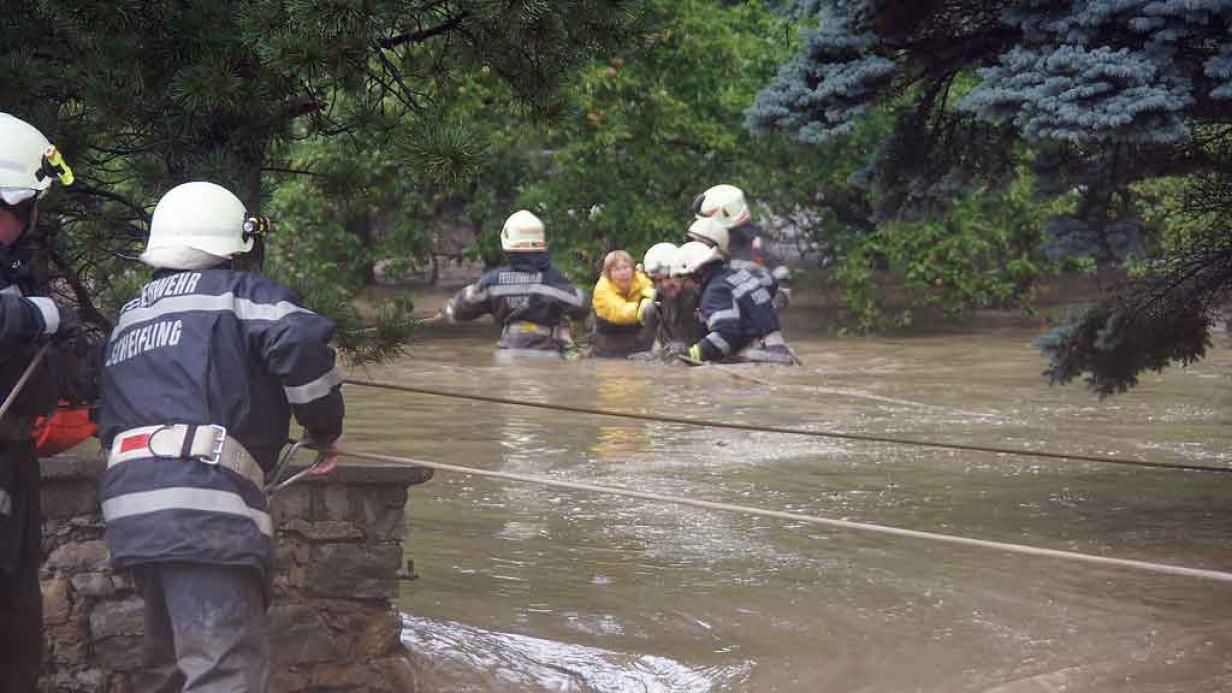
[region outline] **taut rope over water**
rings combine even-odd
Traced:
[[[737,505],[606,486],[475,468],[366,452],[348,451],[343,455],[365,460],[403,465],[408,465],[567,489],[622,496],[791,521],[823,525],[840,529],[859,531],[998,551],[1008,553],[1073,561],[1109,567],[1130,569],[1160,574],[1232,583],[1232,573],[1221,571],[1104,556],[916,530]]]
[[[1150,468],[1219,473],[1232,473],[1232,468],[1197,464],[1156,462],[1126,458],[1015,449],[957,443],[938,442],[871,435],[736,423],[616,410],[589,408],[569,405],[546,403],[395,384],[369,380],[343,379],[344,384],[419,394],[575,413],[632,419],[636,420],[738,430],[890,444],[970,452],[978,452],[1058,460],[1077,461]]]

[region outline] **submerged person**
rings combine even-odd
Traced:
[[[680,249],[672,243],[659,243],[647,250],[643,262],[643,268],[654,283],[655,299],[648,308],[644,317],[645,326],[655,338],[650,351],[633,355],[642,360],[674,356],[685,353],[690,345],[695,343],[704,335],[697,314],[700,298],[699,290],[694,286],[686,286],[676,274],[680,264]]]
[[[733,185],[719,184],[708,189],[694,199],[693,210],[697,219],[712,219],[718,222],[711,233],[694,233],[692,226],[689,235],[691,239],[717,247],[725,256],[730,267],[737,270],[746,270],[766,284],[774,281],[773,305],[778,310],[784,310],[790,302],[791,290],[786,284],[790,277],[790,270],[769,254],[759,228],[753,221],[743,190]]]
[[[544,225],[540,219],[527,210],[519,210],[508,218],[502,228],[501,243],[509,264],[490,271],[455,295],[440,312],[447,322],[472,320],[490,313],[503,327],[497,346],[503,354],[558,358],[577,358],[578,352],[570,331],[568,319],[583,319],[590,313],[585,298],[551,262],[547,250]]]
[[[655,290],[649,277],[635,267],[634,260],[625,250],[615,250],[608,253],[604,260],[602,274],[595,286],[592,301],[596,322],[592,345],[592,355],[602,358],[626,358],[632,353],[649,349],[654,337],[644,326],[644,319],[655,298]]]
[[[687,357],[694,362],[728,361],[791,364],[797,360],[784,340],[780,330],[771,292],[748,269],[735,269],[724,265],[722,255],[717,249],[698,242],[688,242],[681,247],[681,271],[687,285],[697,286],[701,292],[700,315],[705,324],[706,335],[687,349]]]

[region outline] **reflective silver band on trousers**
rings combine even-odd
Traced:
[[[189,510],[234,515],[252,520],[262,534],[272,537],[273,533],[272,519],[268,513],[248,506],[238,494],[221,490],[190,487],[171,487],[161,489],[125,494],[103,501],[102,508],[104,519],[109,522],[138,515],[171,510]]]

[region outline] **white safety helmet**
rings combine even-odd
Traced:
[[[740,188],[727,184],[720,184],[710,188],[695,198],[693,204],[693,211],[698,218],[712,218],[716,219],[728,228],[747,222],[751,217],[744,193]]]
[[[644,271],[652,277],[658,277],[669,276],[673,270],[673,265],[678,253],[678,247],[672,243],[662,242],[651,246],[644,255],[643,264]]]
[[[200,252],[221,260],[252,250],[254,240],[245,233],[246,210],[240,199],[223,187],[209,182],[189,182],[175,187],[162,196],[153,213],[146,250],[141,256],[142,261],[153,266],[177,269],[191,269],[183,266],[181,258],[189,256],[201,257]]]
[[[545,231],[543,223],[536,215],[526,210],[519,210],[509,217],[505,222],[501,232],[501,241],[502,249],[506,252],[537,252],[546,250]]]
[[[54,178],[58,177],[66,185],[72,183],[72,172],[63,162],[59,154],[44,135],[30,124],[7,113],[0,113],[0,206],[12,207],[40,196],[49,188]]]
[[[728,227],[713,217],[698,217],[690,226],[686,235],[693,241],[697,241],[716,248],[726,254],[729,248],[729,234]]]
[[[678,276],[694,274],[707,265],[714,263],[719,263],[723,262],[723,256],[717,248],[695,241],[691,241],[680,246],[674,274]]]

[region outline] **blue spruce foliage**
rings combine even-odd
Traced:
[[[854,121],[890,84],[897,71],[896,63],[872,50],[877,44],[877,37],[871,32],[860,28],[858,19],[863,2],[828,2],[819,13],[820,26],[808,39],[801,55],[781,67],[776,79],[758,98],[757,102],[746,114],[746,125],[756,132],[785,131],[804,142],[820,143],[835,135],[846,133],[854,127]]]
[[[1088,385],[1103,396],[1132,387],[1141,371],[1192,362],[1206,354],[1211,314],[1232,295],[1232,234],[1223,225],[1232,215],[1232,0],[816,0],[819,27],[746,111],[746,125],[756,132],[781,132],[803,143],[821,144],[847,133],[874,107],[899,115],[894,135],[881,143],[855,181],[864,188],[878,217],[937,214],[939,202],[966,186],[985,185],[1003,175],[1014,147],[1026,143],[1035,153],[1040,192],[1080,194],[1077,214],[1049,220],[1042,249],[1053,260],[1083,254],[1113,264],[1142,251],[1143,231],[1134,208],[1134,182],[1166,176],[1186,179],[1185,211],[1203,219],[1205,240],[1189,248],[1170,248],[1141,279],[1110,293],[1067,325],[1041,339],[1052,382],[1066,382],[1086,372]],[[814,3],[785,0],[784,7],[811,7]]]

